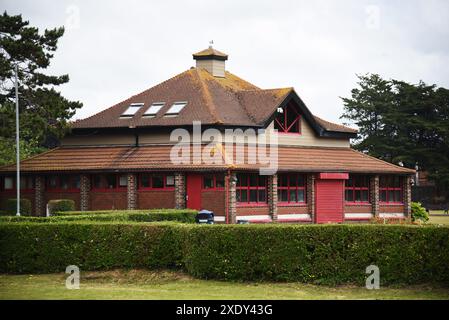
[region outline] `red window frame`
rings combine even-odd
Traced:
[[[370,176],[362,175],[350,174],[348,180],[345,180],[345,203],[350,205],[352,204],[356,205],[365,204],[370,204],[371,199],[370,192]],[[360,200],[356,200],[356,196],[357,192],[360,192],[360,196],[362,199],[362,192],[367,192],[367,201]],[[347,197],[348,192],[352,193],[352,200],[348,200]]]
[[[75,179],[78,179],[78,183],[80,184],[80,176],[78,175],[54,175],[50,176],[46,176],[45,179],[45,183],[46,191],[49,192],[79,192],[81,188],[74,188],[72,187],[74,182],[76,182]],[[68,179],[68,186],[71,186],[70,187],[66,189],[62,188],[61,183],[61,177],[69,178]],[[50,184],[50,177],[54,177],[56,180],[56,187],[51,187]]]
[[[278,114],[275,119],[275,127],[278,131],[278,133],[285,134],[301,134],[301,116],[300,114],[294,105],[290,103],[286,106],[282,108],[283,112]],[[289,115],[291,111],[294,115],[294,120],[289,124]]]
[[[402,176],[389,175],[379,176],[379,202],[382,204],[403,204],[403,195],[404,189],[403,191],[404,184]],[[390,192],[393,192],[393,200],[390,199]],[[382,195],[385,191],[385,200],[382,200]],[[397,190],[399,193],[399,199],[396,199]]]
[[[224,185],[225,183],[224,174],[205,174],[207,175],[203,175],[202,184],[202,190],[209,191],[220,191],[224,190]],[[206,187],[205,179],[208,178],[212,179],[212,186],[210,187]],[[222,181],[221,187],[219,186],[217,186],[217,180]]]
[[[238,206],[268,206],[268,201],[267,187],[268,181],[267,176],[261,176],[256,173],[252,174],[253,173],[248,173],[244,174],[237,174],[237,184],[236,188],[237,198],[237,202]],[[251,198],[250,193],[255,190],[256,190],[257,201],[250,201]],[[241,195],[244,193],[241,191],[246,191],[247,197],[247,201],[241,201]],[[259,191],[263,191],[264,193],[265,200],[259,200],[259,195],[260,195]],[[251,178],[256,179],[256,185],[251,185]],[[260,185],[260,181],[262,177],[265,181],[261,187]],[[244,183],[247,185],[242,185],[243,181],[247,181]]]
[[[127,190],[127,185],[125,186],[121,186],[120,183],[120,177],[125,176],[127,177],[127,174],[95,174],[91,176],[91,191],[100,192],[122,192]],[[95,178],[99,176],[104,178],[107,176],[113,175],[115,179],[115,187],[113,188],[101,188],[95,187]]]
[[[144,190],[173,191],[175,188],[174,175],[172,174],[158,173],[140,173],[138,177],[138,190]],[[153,187],[153,177],[156,176],[160,176],[162,177],[163,185],[162,187]],[[144,176],[148,178],[149,186],[147,187],[142,185],[143,178]],[[174,177],[173,178],[173,185],[168,185],[167,182],[167,177],[169,177],[170,176]]]
[[[6,192],[12,192],[16,190],[16,177],[14,176],[2,176],[0,180],[1,183],[0,190]],[[34,192],[35,184],[35,180],[33,176],[26,175],[22,175],[21,174],[20,179],[27,179],[26,183],[27,187],[23,189],[24,184],[21,180],[20,188],[21,187],[20,191],[23,192]],[[12,180],[12,187],[7,189],[6,187],[5,189],[5,179],[7,178],[11,178]]]
[[[296,173],[298,174],[278,174],[278,184],[277,188],[278,196],[278,205],[304,205],[307,203],[306,182],[306,175]],[[287,190],[287,201],[282,201],[280,194],[283,190]],[[296,201],[291,201],[291,191],[295,191],[296,197]],[[298,200],[299,191],[303,191],[304,196],[302,201]],[[286,185],[281,185],[284,177],[288,180]],[[302,177],[302,185],[298,185],[299,177]],[[292,185],[292,180],[296,181],[296,185]]]

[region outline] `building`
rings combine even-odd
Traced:
[[[234,223],[239,220],[320,223],[368,220],[373,217],[404,218],[410,215],[410,186],[414,170],[397,166],[363,154],[350,148],[350,139],[356,137],[356,130],[326,121],[313,115],[293,88],[261,89],[227,71],[225,67],[227,55],[210,47],[193,55],[197,66],[92,116],[73,123],[71,133],[62,140],[60,147],[22,161],[22,196],[31,200],[34,212],[38,215],[44,215],[46,203],[52,199],[73,199],[78,210],[166,208],[181,208],[208,209],[214,211],[218,222]],[[278,137],[275,146],[277,170],[267,175],[262,172],[267,163],[250,157],[256,155],[254,140],[238,140],[247,133],[256,132],[255,139],[263,136],[261,129],[265,130],[265,138]],[[15,198],[14,165],[0,168],[1,182],[1,206],[9,198]],[[193,135],[193,141],[172,141],[175,130]],[[174,149],[185,145],[184,156],[189,161],[173,161]],[[222,133],[224,137],[220,140],[204,139],[210,131]],[[199,140],[195,140],[195,123],[200,123]],[[217,161],[206,161],[198,154],[206,154]],[[237,161],[237,154],[246,154],[243,161]],[[232,131],[233,135],[226,137],[227,131]]]

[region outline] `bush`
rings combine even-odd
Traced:
[[[55,211],[51,217],[43,217],[39,218],[31,217],[0,217],[0,222],[49,222],[90,221],[106,222],[115,221],[129,222],[127,221],[142,222],[169,221],[174,221],[186,223],[194,223],[197,211],[188,209],[182,210],[171,209],[169,210],[134,210],[98,211],[80,211],[58,212]]]
[[[419,220],[423,222],[427,222],[429,220],[429,216],[427,212],[423,206],[418,202],[412,202],[411,205],[411,217],[413,222]]]
[[[432,226],[380,225],[228,225],[202,225],[165,223],[140,224],[79,222],[75,223],[0,223],[0,272],[26,273],[31,272],[62,272],[70,263],[79,266],[81,270],[97,270],[121,267],[128,268],[183,268],[195,277],[229,280],[295,281],[326,284],[353,283],[364,285],[366,277],[365,270],[370,264],[380,267],[381,285],[394,284],[411,284],[435,282],[449,286],[449,228]]]
[[[32,212],[32,205],[30,200],[28,199],[21,198],[20,201],[20,210],[21,215],[26,216],[30,216]],[[7,199],[6,204],[6,215],[15,215],[17,211],[17,199],[13,198],[15,199]]]
[[[75,209],[75,203],[73,200],[67,199],[60,199],[58,200],[50,200],[48,203],[48,207],[50,215],[52,215],[56,212],[61,212],[74,211]]]

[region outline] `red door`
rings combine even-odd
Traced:
[[[201,199],[202,179],[202,175],[198,174],[188,174],[187,177],[186,189],[187,199],[187,208],[192,209],[199,210],[203,209],[201,207]]]
[[[338,223],[343,222],[344,212],[343,206],[344,186],[344,180],[326,180],[316,179],[315,200],[315,208],[316,206],[315,214],[316,212],[315,219],[316,223]]]

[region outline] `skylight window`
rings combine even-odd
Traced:
[[[126,110],[126,111],[122,113],[120,117],[123,118],[129,118],[134,116],[140,109],[144,104],[145,103],[132,103]]]
[[[165,116],[177,116],[181,111],[187,104],[187,102],[175,102],[166,113]]]
[[[146,117],[155,117],[156,115],[165,104],[164,102],[156,102],[152,104],[149,109],[145,112],[143,116]]]

